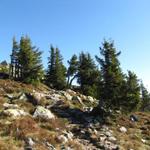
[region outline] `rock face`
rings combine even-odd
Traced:
[[[35,111],[33,115],[34,118],[44,119],[45,120],[54,119],[55,117],[53,113],[49,110],[41,106],[38,106]]]

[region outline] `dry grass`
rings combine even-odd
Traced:
[[[10,126],[8,130],[8,134],[11,136],[12,136],[19,140],[23,140],[27,137],[31,135],[29,134],[33,134],[39,131],[39,128],[37,124],[32,118],[28,117],[25,117],[21,118],[17,120],[14,121]]]
[[[66,129],[66,126],[68,122],[64,119],[58,118],[54,118],[56,119],[52,119],[46,122],[45,121],[43,122],[44,121],[40,122],[40,126],[45,129],[52,131],[55,131],[62,130]]]
[[[150,115],[149,113],[137,112],[133,114],[136,114],[139,120],[140,121],[134,122],[130,121],[130,117],[128,116],[123,115],[117,118],[115,126],[113,128],[115,134],[117,138],[118,139],[121,146],[121,149],[125,150],[130,149],[142,150],[146,150],[150,149],[150,144],[144,144],[141,139],[147,139],[147,142],[150,142]],[[122,126],[123,126],[127,128],[127,133],[121,133],[118,129]]]

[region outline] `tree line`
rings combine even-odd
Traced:
[[[100,105],[104,106],[108,109],[119,109],[128,112],[135,110],[144,110],[145,106],[150,105],[150,95],[148,91],[141,81],[139,80],[137,76],[134,72],[130,71],[126,74],[122,71],[118,57],[120,56],[121,52],[116,50],[115,46],[113,41],[104,40],[99,50],[100,53],[99,56],[95,56],[94,60],[88,52],[86,53],[82,51],[78,56],[75,53],[68,61],[68,69],[63,63],[63,58],[60,52],[59,48],[50,46],[49,54],[46,71],[44,71],[42,63],[42,52],[35,46],[33,46],[31,41],[28,36],[23,36],[18,43],[14,37],[13,42],[12,48],[10,68],[9,74],[11,79],[19,81],[26,83],[37,84],[41,82],[45,83],[49,87],[61,90],[68,88],[75,88],[71,85],[75,79],[79,85],[78,90],[83,94],[92,96],[100,100]],[[96,60],[99,65],[96,65],[95,61]]]

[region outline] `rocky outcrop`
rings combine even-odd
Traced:
[[[53,113],[49,110],[41,106],[37,106],[37,107],[33,115],[34,118],[37,118],[45,120],[54,119],[55,117]]]
[[[2,112],[2,113],[7,116],[11,117],[15,119],[19,117],[28,115],[29,114],[24,111],[25,110],[18,109],[7,109]]]

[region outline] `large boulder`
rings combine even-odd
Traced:
[[[34,118],[44,119],[45,120],[54,119],[55,117],[53,113],[49,110],[41,106],[38,106],[35,111],[33,115]]]

